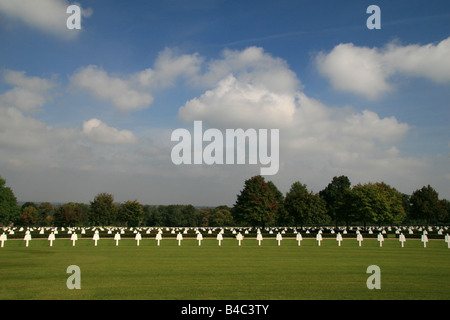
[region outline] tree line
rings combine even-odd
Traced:
[[[120,203],[115,202],[112,193],[98,193],[89,204],[72,202],[56,205],[46,202],[39,203],[27,202],[19,206],[12,189],[6,186],[6,181],[0,177],[0,225],[5,226],[15,225],[28,226],[106,226],[110,225],[134,227],[139,226],[195,227],[236,226],[251,226],[266,227],[273,226],[362,225],[437,224],[445,224],[450,222],[450,202],[445,199],[439,199],[438,193],[429,185],[415,191],[410,195],[402,193],[384,182],[351,185],[350,180],[345,176],[334,177],[330,183],[316,194],[299,181],[294,182],[284,196],[272,181],[267,181],[260,175],[247,179],[233,206],[197,207],[190,205],[154,205],[142,204],[136,200],[131,200]]]

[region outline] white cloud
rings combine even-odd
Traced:
[[[70,3],[65,0],[41,0],[37,1],[33,0],[2,0],[0,3],[0,11],[12,18],[17,19],[32,28],[36,28],[46,33],[58,36],[64,38],[72,38],[79,34],[78,30],[69,30],[66,25],[66,21],[70,15],[66,13],[67,7],[71,4],[80,5],[77,3]],[[81,11],[82,17],[86,18],[92,15],[92,9],[87,7],[87,9],[80,7]]]
[[[221,128],[280,128],[280,171],[273,178],[292,182],[293,171],[300,178],[313,183],[315,187],[328,183],[333,175],[347,174],[357,181],[378,181],[380,177],[386,181],[395,178],[402,180],[400,173],[412,176],[427,167],[427,163],[422,159],[404,158],[395,144],[402,140],[410,130],[408,124],[398,122],[395,117],[380,118],[378,114],[369,110],[357,111],[350,107],[330,107],[306,95],[301,89],[300,83],[285,62],[265,54],[258,47],[241,51],[226,52],[223,59],[211,62],[208,69],[203,75],[199,75],[198,79],[211,81],[211,88],[199,96],[190,100],[179,109],[179,117],[186,122],[202,119],[207,126]],[[277,85],[281,83],[290,85]]]
[[[160,90],[174,85],[175,81],[180,77],[184,77],[189,80],[196,75],[200,67],[201,61],[197,54],[176,56],[172,50],[166,48],[159,55],[155,63],[153,68],[148,68],[132,74],[124,75],[112,75],[97,66],[91,65],[80,69],[71,76],[71,84],[75,87],[85,90],[89,92],[98,99],[112,103],[116,109],[127,112],[147,108],[153,103],[153,97],[151,93],[154,90]]]
[[[234,76],[230,75],[218,83],[214,89],[207,91],[199,97],[188,101],[179,111],[179,115],[184,121],[203,120],[208,121],[209,125],[214,125],[222,128],[230,125],[240,127],[252,127],[256,124],[262,127],[269,127],[278,128],[291,122],[295,109],[295,101],[294,97],[267,90],[243,81],[238,80]]]
[[[414,76],[427,78],[437,83],[450,83],[450,37],[436,44],[427,44],[422,46],[418,45],[411,45],[403,46],[395,44],[389,44],[383,54],[385,60],[387,65],[398,72]]]
[[[320,72],[329,79],[334,88],[362,95],[374,99],[394,89],[395,84],[390,81],[390,77],[397,74],[408,76],[423,77],[439,83],[450,83],[450,62],[448,58],[450,54],[450,37],[437,44],[417,45],[410,45],[404,46],[393,43],[388,44],[385,48],[376,48],[358,47],[351,43],[339,44],[328,53],[320,53],[317,58],[317,65]]]
[[[345,91],[349,91],[366,96],[373,99],[377,97],[381,94],[391,90],[391,86],[387,82],[387,78],[392,71],[384,65],[381,54],[375,49],[357,47],[352,44],[340,44],[333,49],[328,55],[320,54],[317,59],[319,71],[330,79],[333,86],[337,89]]]
[[[134,77],[135,77],[141,86],[149,88],[165,88],[173,85],[175,80],[179,77],[183,76],[188,79],[194,77],[199,72],[202,61],[198,54],[185,54],[176,56],[173,50],[167,48],[160,52],[156,61],[155,61],[153,69],[149,68],[137,73]]]
[[[104,123],[98,119],[94,118],[83,122],[83,126],[82,133],[84,134],[94,141],[101,143],[112,144],[127,145],[136,143],[138,139],[131,131],[127,130],[119,130]]]
[[[212,60],[207,66],[207,71],[203,74],[194,79],[197,84],[205,86],[210,86],[218,83],[231,74],[240,80],[259,88],[283,94],[291,94],[300,88],[301,84],[294,72],[290,70],[288,64],[284,60],[274,57],[267,53],[260,47],[249,47],[241,51],[237,50],[224,50],[221,59]]]
[[[121,111],[129,111],[136,110],[148,107],[153,101],[153,97],[148,93],[138,86],[137,86],[130,80],[108,75],[105,71],[97,67],[91,65],[77,71],[71,78],[71,83],[76,87],[89,91],[98,99],[108,101],[112,103],[114,107]]]
[[[47,102],[51,100],[51,96],[49,92],[55,85],[52,81],[36,77],[27,77],[24,72],[10,70],[6,70],[4,74],[4,82],[15,86],[14,88],[0,95],[0,101],[10,106],[16,107],[25,112],[34,112],[36,111]]]

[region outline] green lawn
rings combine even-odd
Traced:
[[[51,248],[46,239],[34,239],[27,248],[24,240],[8,240],[0,251],[0,299],[163,299],[167,300],[184,299],[235,299],[240,300],[281,299],[285,300],[298,299],[450,299],[450,250],[444,240],[430,240],[425,249],[419,240],[408,240],[402,249],[397,239],[386,240],[381,249],[376,239],[365,239],[361,248],[355,239],[345,239],[339,248],[335,239],[324,239],[320,248],[314,239],[304,239],[299,247],[294,239],[284,239],[279,247],[275,239],[265,239],[259,247],[255,239],[245,238],[240,248],[235,239],[224,239],[220,248],[216,239],[205,239],[200,247],[195,239],[185,239],[179,248],[175,239],[163,239],[159,248],[154,238],[146,238],[137,248],[135,239],[122,239],[117,248],[113,239],[101,239],[95,248],[92,239],[79,239],[74,247],[69,239],[57,239]],[[369,276],[366,272],[368,265],[378,265],[381,270],[381,289],[369,290],[365,283]],[[65,283],[69,276],[66,272],[68,265],[78,265],[81,271],[81,289],[69,290]]]

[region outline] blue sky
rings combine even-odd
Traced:
[[[446,1],[109,1],[102,0],[70,2],[65,0],[14,1],[5,0],[0,5],[0,135],[0,173],[21,201],[89,202],[98,192],[111,192],[117,201],[136,200],[148,204],[189,203],[196,205],[232,205],[245,180],[259,173],[260,165],[173,165],[170,156],[172,147],[171,132],[177,128],[193,129],[193,120],[202,120],[205,126],[216,128],[276,128],[280,130],[280,169],[276,175],[268,176],[284,194],[293,182],[300,181],[317,193],[337,175],[348,175],[352,184],[383,181],[408,194],[429,183],[443,198],[450,198],[449,150],[450,52],[450,4]],[[81,31],[67,29],[65,10],[71,3],[82,7]],[[381,8],[381,30],[368,30],[366,8],[374,3]]]

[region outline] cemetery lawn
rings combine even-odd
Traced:
[[[93,299],[210,300],[244,300],[351,299],[450,299],[450,250],[444,240],[430,240],[425,249],[419,240],[408,240],[402,249],[397,239],[385,240],[381,249],[376,239],[365,239],[361,248],[355,239],[345,239],[339,248],[335,239],[324,239],[320,247],[314,239],[304,239],[299,247],[295,239],[284,239],[279,247],[275,239],[265,239],[259,247],[255,239],[245,238],[239,247],[235,239],[225,239],[219,247],[216,239],[204,239],[200,247],[195,239],[184,239],[179,247],[176,240],[164,238],[158,248],[154,239],[143,238],[138,248],[134,239],[122,239],[117,248],[113,239],[101,239],[95,248],[92,239],[79,239],[74,248],[70,239],[57,239],[51,248],[47,239],[34,239],[27,248],[23,240],[8,240],[0,251],[0,299]],[[368,290],[366,283],[369,276],[366,272],[369,265],[378,265],[381,271],[381,289]],[[65,284],[70,275],[66,271],[69,265],[78,265],[81,271],[81,289],[69,290]]]

